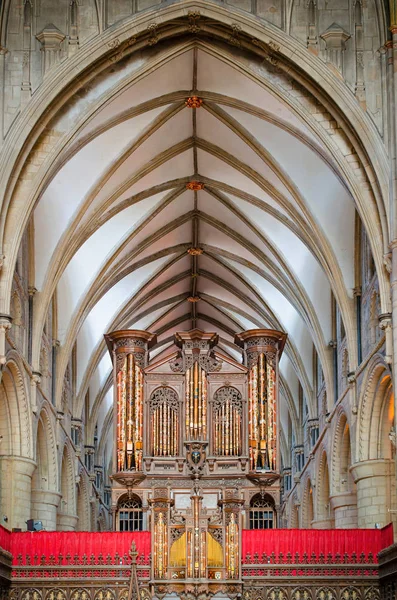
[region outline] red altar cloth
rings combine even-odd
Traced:
[[[343,561],[345,553],[350,557],[355,554],[359,563],[362,553],[368,561],[368,555],[372,554],[374,562],[377,562],[377,553],[393,543],[393,528],[391,524],[381,529],[335,529],[331,530],[301,529],[248,530],[242,530],[242,560],[243,564],[261,563],[262,555],[269,557],[274,553],[276,563],[281,553],[285,562],[288,553],[290,553],[294,563],[295,555],[299,555],[300,561],[305,553],[310,561],[313,554],[318,558],[322,553],[326,561],[330,553],[333,559],[338,554]]]
[[[129,553],[132,541],[135,541],[138,554],[137,564],[148,564],[151,548],[151,533],[147,531],[137,532],[47,532],[24,532],[11,534],[11,550],[13,557],[13,564],[27,564],[27,556],[32,564],[39,564],[43,556],[46,565],[49,561],[49,557],[53,556],[58,563],[58,555],[62,555],[61,564],[73,564],[76,556],[78,556],[79,564],[83,564],[82,557],[86,556],[88,565],[93,554],[95,563],[99,565],[99,556],[102,555],[103,564],[107,564],[108,556],[110,556],[111,564],[130,564]],[[128,558],[124,561],[124,554]]]

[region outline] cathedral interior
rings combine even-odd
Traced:
[[[396,386],[397,362],[397,0],[1,0],[0,5],[0,600],[395,600],[397,596]]]

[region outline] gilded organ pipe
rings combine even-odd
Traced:
[[[186,439],[191,440],[204,440],[207,434],[207,380],[205,372],[196,360],[191,367],[186,370],[185,381],[185,429]]]
[[[238,579],[239,575],[239,535],[238,528],[235,516],[233,512],[230,516],[230,520],[227,526],[226,531],[226,557],[227,575],[229,579]]]
[[[151,450],[152,456],[174,456],[178,455],[179,449],[179,401],[177,393],[171,388],[167,387],[160,387],[153,392],[150,399],[150,414]]]
[[[277,383],[278,363],[287,338],[286,334],[279,331],[264,330],[250,330],[237,335],[235,339],[236,343],[243,347],[249,372],[248,377],[248,436],[250,471],[263,470],[278,471],[277,440],[277,422],[278,418],[277,411]]]
[[[142,464],[142,435],[143,431],[142,427],[143,403],[143,378],[142,369],[135,363],[134,354],[128,354],[125,358],[121,367],[117,374],[117,388],[116,392],[117,418],[116,430],[117,436],[117,467],[118,471],[141,470]]]
[[[146,364],[149,348],[156,340],[155,336],[147,331],[135,330],[114,331],[104,336],[112,358],[114,378],[115,432],[115,454],[116,474],[128,471],[142,471],[143,433],[143,369]]]
[[[242,394],[235,388],[226,386],[217,390],[214,396],[213,411],[214,432],[213,445],[213,451],[214,455],[223,456],[237,456],[241,454],[241,436]]]

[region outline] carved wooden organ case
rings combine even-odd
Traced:
[[[240,580],[240,552],[241,528],[248,527],[250,499],[259,491],[270,490],[277,507],[279,500],[278,400],[278,364],[286,339],[286,334],[271,330],[251,330],[238,335],[235,341],[242,350],[242,363],[217,350],[218,334],[194,330],[175,334],[175,343],[179,350],[149,361],[149,351],[156,343],[156,337],[147,331],[116,331],[105,336],[113,360],[114,382],[114,424],[115,438],[113,464],[112,509],[116,516],[119,499],[132,494],[141,500],[144,513],[143,527],[152,531],[152,583],[168,580],[186,585],[196,579],[211,585]]]

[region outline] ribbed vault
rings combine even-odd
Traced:
[[[91,434],[97,423],[99,433],[110,434],[112,385],[110,360],[102,336],[107,331],[120,328],[150,329],[159,339],[151,354],[152,359],[173,350],[173,333],[195,327],[219,333],[219,351],[240,360],[240,349],[233,343],[236,332],[261,326],[287,331],[288,340],[281,364],[283,447],[287,448],[289,421],[299,439],[299,396],[304,395],[310,416],[315,416],[313,357],[317,352],[332,402],[332,369],[329,342],[332,338],[332,294],[337,302],[346,328],[350,357],[356,356],[353,302],[355,209],[353,198],[336,161],[318,133],[318,118],[306,119],[277,88],[278,73],[264,66],[262,79],[250,71],[247,57],[232,47],[197,39],[181,40],[160,50],[154,63],[150,50],[117,66],[92,89],[92,98],[65,115],[65,131],[72,131],[69,143],[61,149],[34,211],[35,287],[40,291],[33,342],[33,358],[39,354],[42,328],[52,299],[57,299],[57,336],[60,342],[56,395],[61,396],[63,376],[75,344],[77,370],[75,416],[80,416],[87,401]],[[185,102],[196,95],[202,106],[193,109]]]

